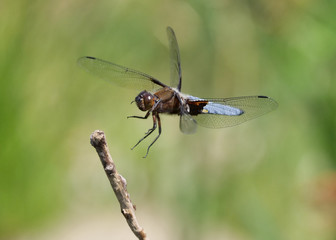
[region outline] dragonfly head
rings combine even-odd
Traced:
[[[140,92],[136,98],[135,97],[135,101],[139,109],[143,111],[147,111],[151,109],[155,103],[155,99],[153,95],[145,90],[141,92]]]

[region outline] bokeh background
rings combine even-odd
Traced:
[[[0,6],[0,239],[12,240],[97,239],[135,239],[120,212],[118,203],[110,187],[94,149],[89,145],[89,136],[96,128],[105,131],[112,156],[120,173],[128,180],[128,188],[133,202],[137,207],[138,220],[152,239],[177,239],[184,240],[223,239],[232,240],[263,239],[267,240],[336,239],[336,51],[336,1],[296,0],[271,1],[261,0],[238,0],[142,1],[123,0],[111,1],[65,0],[53,1],[3,0]],[[129,150],[152,124],[151,120],[125,119],[129,115],[143,114],[131,102],[138,93],[135,91],[116,87],[88,74],[77,66],[76,62],[79,57],[87,55],[101,58],[145,72],[169,84],[169,61],[165,28],[169,25],[175,30],[181,51],[184,92],[201,97],[223,97],[253,95],[267,95],[277,100],[280,106],[277,110],[260,118],[233,128],[216,130],[199,128],[197,134],[191,136],[180,134],[177,117],[162,116],[163,133],[146,160],[142,158],[151,139],[146,140],[137,149]]]

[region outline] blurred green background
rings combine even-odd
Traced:
[[[136,239],[128,228],[94,150],[89,143],[90,133],[97,129],[105,130],[112,156],[120,173],[128,180],[128,187],[133,203],[137,205],[138,220],[152,239],[202,240],[207,239],[263,239],[267,240],[336,239],[336,83],[336,1],[292,0],[277,1],[249,0],[131,1],[127,0],[107,1],[67,0],[53,1],[3,0],[0,6],[0,239],[12,240],[35,239]],[[152,124],[150,120],[125,119],[127,115],[142,115],[134,104],[130,104],[138,92],[116,87],[88,74],[76,65],[77,58],[90,55],[143,71],[169,84],[169,61],[165,28],[169,25],[175,30],[181,51],[183,78],[182,91],[200,97],[224,97],[250,95],[267,95],[277,100],[280,106],[277,110],[260,118],[233,128],[215,130],[200,128],[196,135],[189,136],[179,133],[177,117],[162,116],[163,133],[146,160],[142,158],[151,139],[146,140],[134,151],[129,150]]]

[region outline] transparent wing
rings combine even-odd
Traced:
[[[202,109],[202,113],[192,116],[196,121],[200,125],[204,127],[213,128],[221,128],[234,126],[255,118],[256,118],[276,109],[278,105],[276,101],[268,97],[264,96],[247,96],[243,97],[239,97],[219,99],[203,99],[198,101],[201,102],[208,101],[207,105]]]
[[[186,134],[191,134],[195,133],[197,128],[197,124],[195,120],[193,119],[191,115],[185,113],[180,116],[180,128],[181,132],[185,133]]]
[[[140,90],[146,90],[151,91],[167,86],[156,79],[142,72],[125,67],[103,60],[97,58],[85,56],[78,59],[78,64],[88,72],[103,79],[107,81],[123,87]]]
[[[174,88],[177,88],[180,92],[181,88],[181,82],[182,78],[179,49],[175,34],[172,28],[171,27],[167,27],[167,34],[169,42],[169,46],[170,64],[170,73],[171,81],[170,86]]]

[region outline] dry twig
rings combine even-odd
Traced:
[[[104,132],[99,130],[97,130],[92,133],[90,137],[90,141],[91,145],[95,148],[98,154],[107,176],[109,180],[115,194],[120,204],[121,211],[127,222],[129,226],[138,239],[143,240],[149,240],[143,228],[139,226],[135,213],[135,207],[130,200],[130,196],[126,188],[126,179],[121,176],[117,171],[115,165],[109,152]]]

